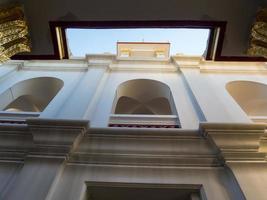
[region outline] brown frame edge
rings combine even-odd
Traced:
[[[234,61],[253,62],[258,61],[262,62],[267,61],[267,59],[263,57],[236,56],[221,56],[224,41],[227,22],[225,21],[204,21],[176,20],[169,20],[167,21],[50,21],[49,24],[54,51],[52,55],[36,55],[22,54],[13,56],[12,59],[17,60],[26,60],[37,59],[44,60],[42,59],[52,60],[67,59],[69,58],[66,35],[66,29],[69,28],[110,28],[114,29],[119,28],[206,28],[210,29],[210,35],[208,41],[208,46],[205,58],[206,60],[223,61]]]

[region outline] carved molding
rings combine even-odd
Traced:
[[[80,121],[72,120],[65,120],[43,119],[37,119],[31,118],[33,119],[27,119],[26,122],[28,125],[29,129],[33,136],[33,140],[35,147],[31,152],[31,154],[43,155],[60,156],[67,156],[68,153],[72,151],[75,147],[80,137],[82,137],[86,131],[88,127],[88,120],[78,120]]]
[[[264,124],[239,124],[217,123],[201,123],[200,126],[203,135],[212,141],[217,148],[218,148],[219,154],[226,163],[229,162],[266,162],[265,158],[267,153],[260,151],[261,139],[266,135],[265,131],[266,125]]]
[[[23,161],[32,147],[33,147],[32,136],[28,130],[28,127],[24,124],[9,124],[3,123],[5,124],[0,124],[0,160],[4,161],[21,162]]]
[[[138,129],[124,128],[90,128],[77,149],[70,155],[69,162],[77,164],[115,165],[138,166],[180,167],[219,167],[223,165],[217,156],[217,152],[209,142],[199,134],[199,130],[165,129],[154,129],[142,128]]]
[[[65,158],[76,148],[78,143],[81,138],[85,133],[88,127],[88,121],[84,120],[74,121],[76,120],[65,120],[45,119],[34,118],[30,119],[26,119],[23,124],[19,122],[13,121],[13,123],[0,123],[0,160],[11,161],[17,161],[22,162],[27,156],[44,157],[55,157]]]

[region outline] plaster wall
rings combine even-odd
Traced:
[[[112,111],[113,103],[115,98],[116,92],[117,87],[122,83],[129,80],[136,79],[150,79],[160,81],[168,85],[172,93],[177,112],[181,123],[182,128],[189,129],[194,129],[198,128],[199,120],[195,110],[192,102],[189,97],[182,78],[180,72],[157,72],[125,71],[112,71],[109,75],[104,86],[102,94],[99,98],[99,102],[96,106],[95,111],[92,111],[94,114],[91,120],[91,127],[106,127],[108,124],[109,118]]]
[[[252,81],[267,84],[266,74],[254,73],[238,73],[234,72],[230,73],[216,72],[202,72],[198,69],[181,69],[185,78],[189,85],[202,111],[208,122],[217,122],[234,123],[232,122],[241,123],[251,123],[251,120],[238,104],[231,96],[226,89],[226,84],[232,81]]]
[[[50,192],[50,200],[63,199],[69,200],[82,199],[86,190],[86,182],[94,182],[92,181],[101,182],[134,183],[173,184],[202,184],[205,192],[207,199],[230,200],[240,200],[244,198],[231,174],[225,168],[168,168],[168,169],[152,167],[152,168],[141,167],[113,166],[95,166],[75,165],[67,165],[60,179],[55,187],[52,194]]]
[[[84,72],[83,76],[81,77],[71,95],[66,99],[64,104],[62,108],[56,117],[56,118],[73,119],[90,119],[90,117],[93,113],[91,112],[93,112],[91,107],[94,107],[98,98],[99,94],[102,90],[101,91],[101,86],[105,81],[105,74],[107,74],[107,68],[105,67],[93,67],[88,70],[89,71]]]
[[[225,73],[220,71],[206,72],[197,68],[188,68],[180,67],[180,71],[166,72],[163,70],[158,71],[128,70],[111,70],[106,66],[98,66],[78,68],[74,70],[61,69],[58,65],[75,65],[75,61],[63,61],[59,64],[53,62],[45,64],[41,62],[39,63],[42,69],[32,68],[20,68],[19,65],[3,65],[0,69],[0,94],[13,85],[24,80],[37,77],[53,77],[61,79],[64,83],[63,87],[40,115],[41,118],[76,119],[86,119],[90,121],[92,127],[107,127],[112,110],[117,87],[123,82],[134,79],[148,79],[160,81],[168,85],[171,90],[176,108],[182,128],[187,129],[197,129],[200,121],[217,122],[222,122],[251,123],[250,119],[228,92],[224,86],[229,82],[238,80],[251,81],[267,84],[266,74],[262,73],[251,73],[231,72]]]
[[[253,199],[261,200],[265,200],[266,198],[266,192],[267,188],[266,184],[267,180],[267,167],[266,163],[229,163],[228,165],[230,166],[236,178],[239,183],[241,188],[245,195],[247,199],[248,200],[255,200]]]
[[[0,93],[4,92],[15,84],[21,81],[33,78],[42,77],[53,77],[61,79],[64,83],[63,87],[51,101],[48,105],[40,115],[40,117],[45,118],[56,118],[58,112],[61,111],[62,107],[67,99],[71,96],[76,85],[80,80],[84,73],[85,72],[79,71],[64,71],[60,70],[56,71],[52,70],[23,70],[17,68],[19,67],[10,66],[12,67],[8,67],[0,68],[0,74],[2,71],[3,75],[1,79],[0,77]]]
[[[239,80],[253,81],[267,84],[265,73],[229,72],[225,73],[221,71],[205,72],[198,68],[181,68],[176,71],[166,71],[153,68],[149,70],[130,68],[126,69],[112,70],[104,66],[84,66],[80,68],[62,69],[53,62],[44,67],[44,63],[36,62],[42,66],[38,70],[34,68],[20,67],[16,65],[4,66],[0,69],[0,94],[19,81],[35,77],[49,76],[58,78],[64,81],[64,86],[39,117],[52,119],[48,124],[29,124],[35,127],[30,130],[22,124],[30,139],[33,133],[33,144],[19,138],[25,134],[1,127],[1,137],[6,138],[0,148],[0,156],[13,155],[12,159],[18,159],[15,154],[23,151],[16,146],[28,148],[22,153],[29,154],[23,161],[23,165],[10,162],[0,163],[0,193],[4,199],[44,199],[48,200],[65,199],[82,199],[86,191],[86,181],[128,183],[190,184],[202,184],[208,199],[213,200],[265,199],[267,177],[266,164],[255,162],[254,157],[246,162],[229,162],[226,167],[222,160],[218,146],[204,136],[197,130],[188,132],[183,129],[198,129],[199,123],[203,120],[220,123],[227,122],[231,125],[237,123],[251,123],[249,118],[225,89],[225,85],[230,81]],[[88,130],[88,135],[79,137],[87,137],[86,142],[80,139],[76,140],[76,135],[71,138],[68,144],[75,143],[74,147],[67,156],[67,162],[57,155],[57,148],[64,148],[64,141],[72,131],[70,126],[61,131],[56,130],[63,126],[54,119],[88,119],[92,127],[106,127],[111,113],[117,87],[122,83],[133,79],[150,79],[163,82],[170,87],[181,124],[182,129],[165,131],[167,130],[161,129],[161,134],[147,131],[120,129],[101,129],[101,133]],[[246,136],[244,129],[230,130],[215,129],[214,134],[220,134],[225,132],[223,148],[232,152],[237,157],[240,150],[242,154],[258,153],[258,138],[252,140],[259,130],[248,133],[254,135],[242,144],[242,137]],[[229,137],[237,132],[239,136],[232,136],[242,148],[246,144],[250,144],[255,152],[248,152],[252,149],[239,149],[233,141],[229,143]],[[153,159],[156,155],[160,162],[154,165],[144,164],[144,157]],[[189,162],[189,158],[201,160],[202,166]],[[66,66],[73,61],[62,61],[61,65]],[[42,151],[30,152],[39,146]],[[126,134],[124,138],[117,139],[120,134]],[[42,154],[33,158],[31,153]],[[203,112],[204,118],[199,117],[199,112]],[[216,164],[209,156],[216,157]],[[58,139],[59,143],[55,143],[54,139]],[[71,120],[64,122],[69,125]],[[113,161],[108,165],[104,162]],[[182,160],[177,161],[180,155]],[[186,165],[186,160],[191,165]],[[133,131],[137,131],[133,137]],[[127,157],[122,159],[120,155]],[[242,157],[236,159],[247,159]]]
[[[24,161],[23,167],[18,175],[13,187],[9,187],[9,191],[4,194],[4,199],[8,200],[17,199],[24,200],[45,199],[52,184],[56,176],[60,171],[62,162],[62,159],[38,158],[29,158]]]
[[[14,187],[14,183],[15,183],[23,165],[22,163],[8,162],[1,162],[0,165],[0,199],[4,199],[4,198],[9,191]]]

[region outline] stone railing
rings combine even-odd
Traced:
[[[175,115],[138,115],[118,114],[114,114],[110,116],[109,125],[109,127],[115,127],[144,128],[180,128],[179,118]]]

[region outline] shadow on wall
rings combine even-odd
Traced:
[[[249,116],[267,116],[267,85],[261,83],[250,81],[233,81],[226,84],[226,88],[229,93],[239,105],[246,113]]]
[[[49,103],[57,94],[63,86],[64,82],[58,78],[50,77],[39,77],[37,78],[33,78],[21,81],[15,84],[0,95],[0,110],[8,111],[21,112],[42,112]]]
[[[113,114],[132,114],[153,115],[178,115],[175,108],[173,99],[172,94],[169,87],[165,84],[161,82],[153,80],[145,79],[133,79],[135,80],[130,80],[123,83],[118,86],[116,93],[116,97],[114,103]]]

